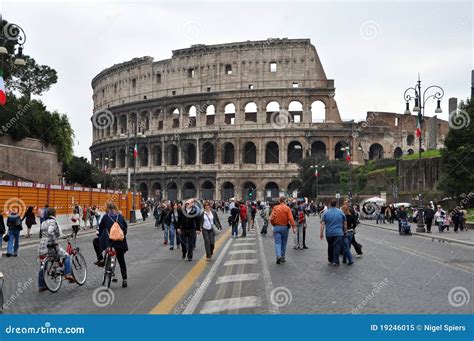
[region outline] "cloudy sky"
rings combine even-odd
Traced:
[[[19,24],[27,33],[25,53],[34,57],[39,63],[49,65],[58,71],[59,81],[42,99],[49,109],[67,113],[76,134],[75,154],[90,158],[92,101],[91,79],[104,68],[133,58],[147,55],[159,60],[171,57],[171,50],[188,47],[192,44],[211,44],[272,38],[310,38],[317,50],[328,78],[335,80],[337,101],[342,118],[362,120],[368,111],[385,111],[402,112],[404,108],[403,93],[406,88],[415,84],[419,71],[424,85],[440,84],[446,92],[440,118],[448,118],[447,98],[454,97],[464,99],[470,95],[470,78],[473,61],[472,51],[473,35],[473,10],[471,1],[461,2],[446,1],[430,2],[346,1],[264,2],[196,1],[48,1],[0,1],[2,15],[6,20]],[[427,106],[428,116],[434,111],[434,106]]]

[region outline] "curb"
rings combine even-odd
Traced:
[[[412,235],[415,235],[427,238],[440,240],[443,241],[459,244],[467,246],[474,247],[474,243],[460,240],[443,237],[437,236],[430,234],[416,232],[412,232]],[[392,228],[379,225],[367,223],[363,220],[360,224],[375,228],[378,228],[388,230],[393,232],[398,233],[395,229]]]
[[[37,238],[32,240],[24,241],[26,242],[21,242],[21,239],[25,239],[24,237],[20,239],[20,243],[19,248],[33,245],[37,245],[40,241],[41,239]],[[97,230],[96,228],[88,228],[88,230],[86,230],[81,233],[79,232],[77,236],[78,239],[84,236],[88,236],[89,235],[94,234],[98,231]],[[141,221],[141,222],[134,223],[132,224],[128,224],[128,227],[134,227],[138,225],[141,225],[146,222]],[[2,246],[0,249],[0,251],[5,251],[7,246],[7,242],[2,242]],[[72,228],[68,228],[61,231],[66,232],[72,231]],[[68,233],[64,234],[62,235],[68,235],[66,234]]]

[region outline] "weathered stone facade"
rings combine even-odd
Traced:
[[[408,135],[414,135],[416,123],[414,116],[389,113],[368,113],[366,124],[342,121],[334,97],[335,91],[334,80],[327,79],[315,48],[308,39],[269,39],[265,41],[253,41],[215,45],[194,45],[186,49],[175,50],[171,59],[154,62],[152,57],[144,57],[110,67],[97,75],[92,82],[94,100],[92,159],[97,166],[110,168],[112,174],[125,178],[134,160],[129,158],[130,148],[137,144],[138,152],[136,181],[140,190],[148,195],[157,194],[162,197],[171,199],[193,196],[222,199],[235,196],[239,198],[246,197],[249,189],[256,188],[257,199],[277,196],[280,191],[287,191],[293,178],[297,173],[297,162],[305,156],[320,153],[327,155],[329,159],[345,159],[340,147],[351,146],[352,162],[359,163],[371,158],[392,157],[398,146],[403,154],[416,148]],[[437,133],[440,144],[447,129],[446,122],[438,120],[442,126]]]

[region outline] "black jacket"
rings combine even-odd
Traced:
[[[99,229],[99,238],[101,249],[104,250],[108,247],[110,243],[109,236],[110,230],[115,221],[117,221],[121,228],[124,234],[125,238],[121,241],[117,241],[113,242],[114,248],[126,251],[128,250],[128,246],[126,238],[127,231],[128,227],[126,222],[124,218],[121,214],[115,215],[117,214],[108,213],[103,216],[100,222]]]
[[[183,211],[185,208],[179,211],[178,220],[178,228],[182,230],[192,231],[193,230],[200,230],[202,216],[199,211],[197,213],[196,207],[193,207],[191,211],[188,213],[184,214]]]
[[[4,233],[5,235],[6,229],[4,221],[3,215],[0,215],[0,238]]]
[[[430,208],[428,208],[424,210],[424,215],[425,219],[431,219],[431,221],[434,217],[434,213],[435,214],[434,210]]]

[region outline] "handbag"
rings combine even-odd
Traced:
[[[6,242],[10,241],[9,240],[9,234],[5,234],[3,237],[3,241]]]
[[[215,235],[219,235],[221,232],[221,230],[217,228],[217,227],[214,223],[212,226],[212,229]]]

